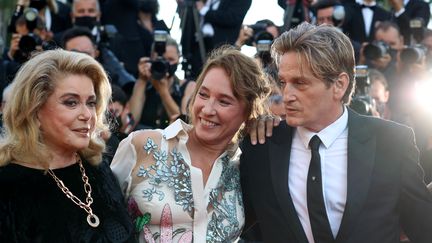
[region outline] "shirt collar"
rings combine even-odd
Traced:
[[[348,115],[347,108],[343,105],[343,114],[335,121],[324,129],[317,133],[312,132],[302,127],[298,127],[297,130],[300,136],[300,138],[305,147],[308,148],[310,139],[315,135],[318,135],[323,145],[328,149],[336,139],[347,129],[348,121]]]
[[[358,4],[372,7],[372,6],[376,6],[376,1],[374,1],[370,3],[366,3],[362,0],[356,0],[356,1]]]

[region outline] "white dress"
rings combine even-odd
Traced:
[[[128,208],[133,218],[140,242],[234,242],[240,235],[244,222],[244,212],[241,191],[239,171],[239,159],[241,152],[237,145],[232,145],[220,156],[215,161],[208,179],[204,187],[201,170],[191,165],[190,157],[186,145],[188,137],[187,133],[192,127],[179,120],[163,130],[143,130],[132,133],[121,142],[112,162],[111,167],[119,182],[123,192],[128,202]]]

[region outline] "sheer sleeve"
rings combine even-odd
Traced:
[[[119,183],[122,192],[127,199],[129,192],[132,179],[131,173],[135,166],[137,161],[137,155],[134,144],[132,142],[133,138],[137,132],[133,132],[119,144],[118,148],[114,156],[113,160],[111,164],[111,169],[116,177]]]

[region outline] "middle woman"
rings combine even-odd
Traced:
[[[198,78],[196,88],[189,107],[192,126],[178,120],[163,130],[143,130],[132,133],[121,143],[113,160],[111,167],[118,180],[128,202],[129,211],[133,218],[140,242],[233,242],[240,236],[244,222],[244,212],[241,192],[239,170],[239,158],[241,153],[238,142],[244,133],[246,121],[266,112],[263,106],[270,90],[269,84],[254,60],[231,48],[223,47],[212,53]]]

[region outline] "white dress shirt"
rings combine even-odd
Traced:
[[[374,33],[370,33],[373,17],[374,11],[369,8],[362,8],[362,14],[365,26],[365,32],[367,36]],[[361,0],[359,0],[356,2],[362,5],[370,6],[371,7],[376,6],[376,2],[374,1],[370,3],[366,3]]]
[[[295,131],[291,148],[291,154],[289,164],[289,174],[288,178],[289,192],[293,201],[296,211],[308,239],[309,243],[314,243],[309,217],[307,205],[307,178],[311,156],[310,149],[308,145],[310,140],[314,135],[318,135],[322,143],[319,149],[321,160],[321,168],[324,199],[326,210],[331,228],[334,237],[336,237],[340,226],[346,202],[347,188],[347,165],[348,113],[345,107],[344,112],[340,118],[318,133],[313,133],[302,127],[298,127]]]

